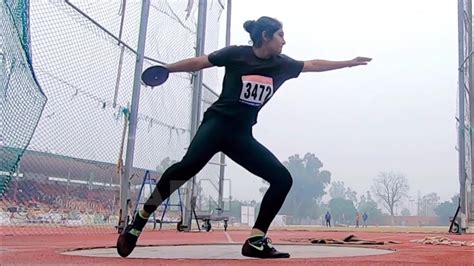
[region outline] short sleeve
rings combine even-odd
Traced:
[[[215,66],[227,66],[233,63],[236,58],[238,54],[238,50],[239,50],[237,46],[233,45],[234,46],[229,46],[213,52],[212,53],[208,55],[208,59],[210,63],[211,63]]]
[[[283,55],[283,61],[282,66],[285,77],[285,80],[298,77],[302,70],[304,65],[304,61],[302,61],[296,60],[285,55]]]

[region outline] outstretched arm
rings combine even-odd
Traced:
[[[213,64],[209,62],[208,57],[206,54],[205,56],[203,56],[192,58],[182,60],[165,66],[169,71],[170,73],[175,72],[191,72],[198,71],[203,69],[208,68],[213,66]]]
[[[366,65],[372,60],[371,58],[363,57],[357,57],[353,59],[346,61],[339,61],[317,60],[319,59],[306,61],[305,60],[302,72],[320,72],[338,69],[347,67],[351,67],[361,65]]]

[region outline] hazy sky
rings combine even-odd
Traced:
[[[373,180],[382,170],[403,173],[409,181],[411,197],[416,199],[419,190],[422,195],[435,191],[443,200],[449,200],[459,189],[456,148],[457,143],[456,122],[458,48],[457,43],[457,0],[233,0],[232,13],[232,44],[248,44],[249,38],[242,25],[247,20],[266,15],[282,20],[287,43],[282,52],[298,60],[324,59],[329,60],[348,60],[358,56],[373,57],[370,65],[319,73],[303,73],[299,78],[286,82],[260,113],[259,122],[254,128],[254,136],[282,161],[295,154],[314,153],[324,164],[323,169],[332,172],[332,181],[342,181],[359,195],[370,189]],[[32,1],[38,9],[32,8],[32,30],[33,50],[44,47],[44,51],[54,51],[57,58],[58,44],[63,52],[67,52],[62,42],[50,42],[59,30],[67,36],[90,38],[90,31],[81,24],[73,24],[69,14],[54,8],[58,14],[49,12],[49,16],[42,16],[40,12],[53,3],[41,5],[42,1]],[[262,200],[258,190],[263,184],[259,178],[227,159],[226,177],[232,180],[232,196],[240,200]],[[108,68],[111,72],[103,79],[103,71],[85,71],[80,75],[69,75],[57,60],[45,61],[44,69],[68,78],[69,83],[93,91],[96,96],[97,79],[104,82],[103,88],[115,83],[116,69]],[[83,62],[99,58],[102,66],[110,64],[101,57],[103,51],[111,51],[109,44],[98,37],[78,51],[75,44],[70,44],[71,56],[81,55]],[[142,110],[154,110],[167,119],[169,114],[149,108],[170,101],[162,107],[171,112],[178,101],[172,92],[164,99],[165,90],[143,91],[148,94],[140,104]],[[145,156],[161,157],[152,153],[159,149],[163,154],[180,149],[159,137],[154,142],[141,136],[137,148],[136,163]],[[97,157],[107,155],[89,142],[79,150]],[[67,87],[62,95],[52,94],[58,106],[74,93],[73,87]],[[105,9],[87,5],[85,1],[78,1],[84,9],[98,12]],[[95,123],[83,125],[79,133],[88,133]],[[116,47],[109,59],[115,62],[120,50]],[[130,53],[126,58],[130,67],[134,66],[134,58]],[[99,97],[107,97],[112,91],[103,89]],[[91,102],[89,98],[80,101],[76,98],[78,106]],[[209,23],[207,37],[216,28]],[[56,27],[45,26],[52,23],[51,18],[56,18]],[[114,139],[118,140],[122,129],[117,129]],[[138,16],[139,4],[137,0],[136,10],[130,13]],[[208,0],[209,5],[217,5],[217,0]],[[36,53],[35,62],[39,62],[41,53]],[[220,22],[225,26],[225,10]],[[77,128],[73,128],[72,136],[77,136]],[[131,94],[119,93],[124,99]],[[154,8],[153,18],[157,20],[157,12]],[[50,129],[48,120],[41,120]],[[174,114],[168,118],[181,119]],[[47,108],[56,106],[50,101]],[[62,86],[51,82],[51,87]],[[53,139],[58,146],[63,142]],[[68,23],[58,22],[67,18]],[[127,89],[131,83],[123,83]],[[113,6],[118,10],[118,1]],[[101,111],[104,118],[108,113]],[[46,109],[46,114],[54,113]],[[140,147],[149,153],[141,152]],[[72,31],[69,25],[75,25]]]
[[[286,42],[283,53],[299,60],[319,59],[336,60],[347,60],[359,56],[373,57],[373,62],[366,66],[321,73],[303,73],[299,78],[286,82],[260,113],[259,122],[254,128],[254,135],[282,161],[294,154],[314,153],[324,163],[324,169],[332,172],[332,181],[341,181],[359,193],[369,190],[373,179],[381,171],[393,171],[402,173],[409,179],[411,197],[416,198],[419,190],[422,195],[435,191],[444,201],[459,191],[456,144],[457,138],[455,121],[457,92],[457,1],[435,0],[409,0],[385,1],[369,0],[310,1],[296,0],[291,1],[265,0],[233,0],[231,44],[248,44],[249,37],[241,25],[248,19],[255,19],[264,15],[274,17],[283,22]],[[232,195],[239,199],[262,199],[257,189],[262,185],[262,181],[228,159],[226,177],[232,179]]]

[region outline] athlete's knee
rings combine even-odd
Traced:
[[[282,187],[282,189],[286,191],[287,192],[290,190],[293,184],[293,179],[291,175],[287,169],[285,167],[285,171],[282,173],[280,183]]]
[[[173,165],[174,169],[179,175],[184,176],[181,178],[191,177],[195,175],[206,165],[207,161],[204,161],[200,158],[196,158],[194,155],[193,157],[189,156],[184,156],[182,160],[179,162]]]
[[[270,185],[275,187],[276,188],[282,193],[288,193],[291,188],[293,183],[293,179],[291,175],[288,170],[284,167],[282,167],[278,172],[277,176],[270,183]]]

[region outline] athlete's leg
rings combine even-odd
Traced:
[[[283,164],[267,149],[252,137],[250,136],[247,138],[238,137],[234,139],[235,143],[230,147],[223,148],[223,151],[227,156],[252,173],[262,178],[271,184],[263,198],[258,216],[254,227],[266,233],[272,221],[277,214],[283,204],[286,197],[292,185],[292,178],[290,174]]]
[[[142,230],[146,224],[151,213],[155,211],[160,204],[182,185],[201,170],[207,163],[211,159],[213,155],[219,151],[221,144],[219,125],[216,121],[209,120],[202,124],[192,141],[185,155],[181,161],[169,167],[163,174],[151,195],[144,205],[143,209],[139,211],[135,217],[132,224],[126,228],[117,241],[117,252],[123,257],[128,256],[133,250],[136,245],[137,240]]]
[[[204,125],[200,128],[191,143],[187,152],[180,162],[174,164],[167,169],[163,174],[150,197],[144,205],[144,211],[150,214],[155,211],[157,207],[175,191],[191,178],[197,174],[219,150],[220,146],[219,139],[219,129],[213,126],[212,127],[212,122],[209,122],[210,126]]]
[[[269,258],[285,258],[289,257],[289,253],[282,253],[277,251],[272,247],[271,242],[265,235],[272,221],[280,209],[292,185],[292,177],[288,171],[271,152],[252,137],[250,133],[235,136],[232,140],[232,145],[226,144],[222,151],[234,161],[252,173],[262,178],[271,184],[263,198],[258,216],[252,232],[262,232],[263,235],[252,235],[245,243],[242,250],[243,255],[252,257]]]

